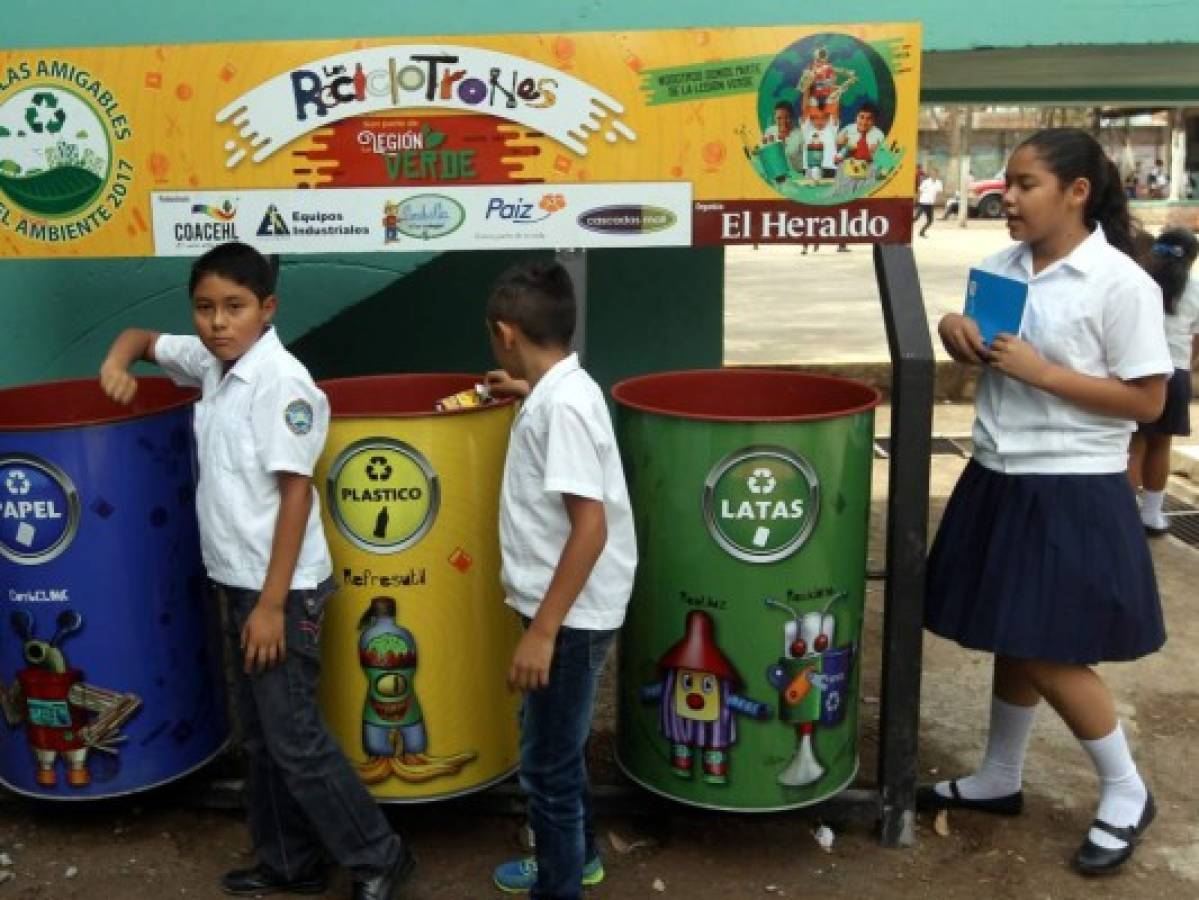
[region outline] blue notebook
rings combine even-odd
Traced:
[[[966,295],[965,314],[974,320],[979,328],[983,340],[988,346],[999,333],[1018,335],[1028,294],[1028,286],[1025,282],[990,273],[973,267],[969,273]]]

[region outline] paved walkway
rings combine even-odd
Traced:
[[[726,248],[726,305],[725,364],[789,364],[880,361],[889,359],[870,247],[852,246],[850,252],[840,253],[830,246],[804,256],[799,247],[772,245],[759,247],[741,246]],[[927,239],[915,239],[915,248],[927,313],[933,328],[944,313],[962,310],[967,272],[972,265],[1009,244],[1006,228],[1001,222],[972,220],[967,229],[960,229],[957,222],[937,220]]]
[[[889,360],[870,247],[858,246],[843,254],[828,246],[805,256],[799,247],[772,245],[759,247],[741,246],[726,248],[725,364],[730,365],[752,364],[823,365],[875,363]],[[937,219],[927,239],[915,238],[914,247],[934,349],[939,360],[948,359],[936,336],[936,324],[945,313],[961,311],[968,268],[1010,243],[1004,222],[972,220],[964,230],[956,222]],[[1197,426],[1191,437],[1174,441],[1173,470],[1185,473],[1199,485],[1199,405],[1192,406],[1192,420]],[[934,434],[969,435],[972,405],[938,406]],[[880,416],[880,432],[886,428],[886,416]]]

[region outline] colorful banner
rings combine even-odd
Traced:
[[[381,233],[377,196],[352,189],[389,189],[400,204],[427,193],[464,208],[479,195],[526,185],[525,200],[587,187],[619,196],[607,206],[659,206],[651,195],[671,182],[690,197],[692,216],[662,203],[677,218],[670,228],[628,231],[644,244],[673,245],[688,225],[690,244],[904,242],[910,239],[919,85],[919,26],[914,23],[421,38],[0,51],[0,256],[138,256],[198,252],[223,238],[219,228],[197,229],[198,240],[172,236],[180,217],[166,198],[238,195],[270,190],[294,205],[353,211],[344,227]],[[263,207],[230,199],[230,207],[210,221],[234,225],[244,240],[281,252],[380,250],[375,239],[348,241],[352,234],[259,233]],[[521,222],[504,229],[474,229],[465,217],[455,247],[488,248],[504,240],[519,246],[596,246],[576,215],[571,229],[546,227],[535,240]],[[419,238],[393,249],[429,249]],[[301,190],[327,196],[299,203]]]

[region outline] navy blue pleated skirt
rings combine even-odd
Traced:
[[[1163,617],[1150,553],[1130,484],[1125,474],[1008,474],[992,471],[971,460],[952,493],[930,555],[926,591],[925,626],[931,631],[967,647],[1010,657],[1082,664],[1135,659],[1158,650],[1166,641]]]

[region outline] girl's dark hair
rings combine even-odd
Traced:
[[[1073,128],[1053,128],[1036,132],[1019,146],[1033,148],[1064,187],[1079,178],[1086,178],[1091,186],[1084,213],[1084,222],[1090,230],[1097,224],[1101,225],[1108,242],[1134,259],[1139,259],[1137,245],[1139,226],[1130,214],[1128,202],[1118,170],[1096,139],[1084,130]]]
[[[1191,268],[1199,253],[1199,242],[1193,232],[1185,228],[1172,228],[1162,232],[1152,244],[1145,262],[1145,268],[1162,290],[1165,312],[1172,315],[1176,312],[1178,303],[1185,289]]]
[[[251,246],[237,242],[228,242],[209,250],[193,263],[189,280],[189,295],[193,294],[199,281],[209,274],[221,276],[251,291],[261,301],[274,294],[278,271],[278,256],[265,257]]]
[[[537,346],[568,347],[573,336],[576,323],[576,303],[572,281],[566,269],[558,262],[531,262],[514,266],[501,275],[488,298],[486,316],[492,325],[500,321],[519,326],[526,337]]]

